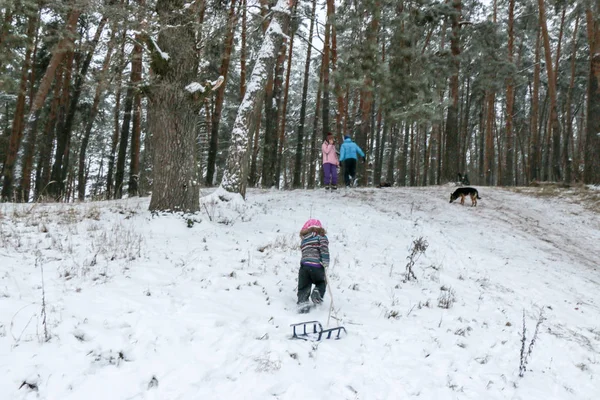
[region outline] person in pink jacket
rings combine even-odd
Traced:
[[[337,168],[339,165],[338,155],[337,154],[335,144],[335,140],[333,134],[329,133],[326,139],[323,143],[322,146],[323,168],[325,189],[327,190],[331,188],[333,190],[337,190]]]

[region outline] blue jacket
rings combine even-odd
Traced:
[[[357,159],[359,154],[364,159],[365,155],[361,148],[349,138],[346,138],[340,148],[340,161],[343,161],[347,159]]]

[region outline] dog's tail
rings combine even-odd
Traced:
[[[479,195],[478,193],[476,198],[478,199],[482,199]]]

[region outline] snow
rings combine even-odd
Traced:
[[[448,203],[452,186],[441,187],[303,191],[248,190],[247,201],[222,189],[202,191],[201,212],[191,216],[150,214],[147,198],[77,204],[0,204],[0,387],[5,399],[200,399],[379,399],[597,399],[600,385],[599,251],[600,231],[597,191],[576,192],[567,189],[521,188],[514,191],[482,187],[477,208]],[[332,261],[328,272],[329,286],[324,305],[305,315],[295,313],[295,291],[299,258],[298,231],[308,217],[319,218],[328,231]],[[315,319],[326,325],[333,294],[330,328],[342,324],[348,331],[346,338],[315,343],[290,339],[292,323]],[[527,327],[526,350],[541,311],[545,314],[523,378],[518,377],[523,311]],[[422,236],[430,245],[413,266],[418,280],[403,282],[411,242]],[[442,286],[455,292],[455,302],[448,310],[437,306]],[[50,340],[45,342],[41,313],[43,292]]]
[[[152,42],[155,49],[163,60],[168,61],[170,58],[169,54],[163,51],[162,50],[159,46],[155,39],[151,37]]]
[[[203,85],[197,82],[193,82],[191,83],[185,87],[185,90],[191,93],[199,92],[204,93],[205,89]]]

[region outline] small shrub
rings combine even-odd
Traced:
[[[406,266],[406,279],[407,281],[412,279],[417,280],[416,276],[413,271],[413,267],[420,255],[424,254],[428,247],[428,243],[423,237],[419,237],[413,241],[410,250],[410,254],[407,256],[408,262]]]
[[[537,338],[540,326],[544,319],[543,312],[543,308],[540,312],[535,328],[533,336],[526,352],[526,329],[525,316],[525,312],[523,309],[523,323],[520,356],[519,377],[523,377],[526,370],[527,365]]]
[[[440,289],[440,294],[438,298],[438,307],[445,309],[450,309],[453,305],[455,301],[455,294],[454,290],[450,287],[442,286]]]

